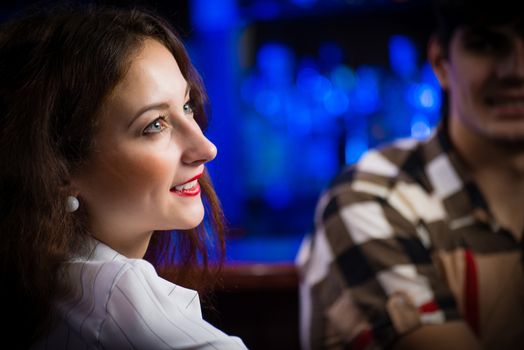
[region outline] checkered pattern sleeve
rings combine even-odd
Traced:
[[[424,197],[419,186],[394,181],[386,176],[360,172],[346,172],[339,179],[320,199],[317,209],[314,234],[304,240],[297,258],[301,279],[300,285],[301,341],[304,349],[379,349],[388,347],[400,336],[423,324],[441,323],[458,317],[454,300],[432,261],[430,242],[418,213],[424,206]],[[414,198],[413,193],[420,194],[420,207],[413,206],[406,198]]]

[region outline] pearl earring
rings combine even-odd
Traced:
[[[75,212],[79,207],[80,204],[78,199],[74,196],[68,196],[66,202],[66,211],[72,213],[70,212]]]

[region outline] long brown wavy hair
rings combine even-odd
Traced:
[[[191,98],[195,104],[195,116],[202,129],[206,126],[206,95],[200,78],[193,66],[183,45],[168,23],[155,14],[142,10],[86,6],[35,11],[4,24],[0,32],[0,258],[2,317],[8,326],[2,327],[3,341],[17,334],[24,334],[23,338],[17,337],[16,342],[23,348],[28,346],[49,327],[53,301],[67,293],[68,287],[61,273],[61,264],[82,251],[87,235],[88,214],[82,210],[67,214],[65,207],[68,178],[89,158],[98,121],[99,110],[105,99],[126,74],[132,56],[148,37],[157,40],[171,51],[191,89]],[[177,266],[175,275],[169,277],[198,288],[198,282],[213,280],[211,266],[220,266],[224,256],[224,230],[221,209],[207,174],[201,182],[204,203],[208,213],[206,222],[194,229],[182,232],[158,232],[153,235],[146,257],[158,267]],[[209,264],[210,257],[215,257],[219,264]]]

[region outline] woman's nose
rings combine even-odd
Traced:
[[[182,160],[185,164],[192,165],[198,165],[203,164],[212,160],[216,157],[217,153],[217,149],[215,145],[208,139],[205,136],[199,128],[190,131],[186,138],[184,151],[182,155]]]

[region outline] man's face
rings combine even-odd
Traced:
[[[459,28],[454,34],[450,42],[447,56],[442,55],[440,67],[436,71],[442,86],[449,93],[451,123],[460,123],[462,127],[479,136],[498,142],[511,143],[524,141],[524,34],[511,26],[483,28]]]

